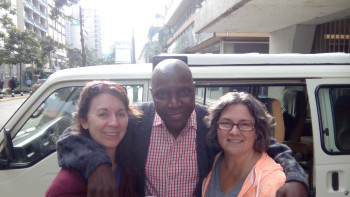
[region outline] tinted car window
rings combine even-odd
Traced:
[[[17,134],[13,140],[14,149],[15,153],[15,157],[13,161],[11,161],[11,166],[24,166],[31,165],[37,162],[42,158],[55,151],[56,149],[56,142],[64,130],[72,125],[72,120],[76,103],[79,97],[81,87],[69,87],[63,88],[57,90],[47,98],[29,118]]]

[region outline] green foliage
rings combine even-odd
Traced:
[[[60,17],[65,18],[69,17],[65,15],[62,11],[65,6],[67,6],[69,7],[73,5],[78,3],[81,0],[55,0],[55,6],[51,9],[50,18],[54,20],[56,20]]]
[[[115,64],[115,59],[113,57],[109,57],[105,59],[104,58],[104,63],[102,64],[108,65]]]
[[[5,14],[1,16],[0,19],[0,23],[4,29],[9,29],[15,27],[15,26],[12,20],[9,16],[8,14]]]
[[[148,37],[148,41],[145,46],[145,56],[148,62],[151,62],[152,57],[161,53],[166,53],[167,51],[167,40],[169,37],[169,31],[167,27],[163,26],[162,27],[156,26],[152,26],[149,28]]]
[[[23,86],[22,89],[19,88],[15,88],[14,91],[15,94],[20,94],[23,90],[23,93],[29,93],[30,91],[29,87],[25,86]],[[7,88],[3,90],[3,94],[6,95],[11,95],[11,89],[9,88]]]
[[[69,60],[69,66],[66,66],[70,68],[75,67],[82,66],[82,53],[80,49],[74,48],[67,48],[67,57]],[[91,66],[107,64],[114,64],[114,58],[111,57],[111,58],[106,59],[97,57],[95,53],[92,51],[88,50],[86,51],[87,59],[87,66]]]
[[[0,9],[9,10],[11,7],[11,1],[9,0],[1,0],[0,3]]]
[[[15,26],[12,20],[9,15],[9,14],[13,15],[17,13],[16,12],[14,8],[13,10],[11,7],[11,1],[9,0],[1,0],[0,3],[0,10],[2,14],[1,13],[0,22],[0,43],[3,42],[5,37],[6,37],[6,33],[8,29],[15,27]],[[0,46],[0,48],[2,47],[4,46]]]
[[[82,61],[81,50],[76,48],[70,49],[72,48],[68,48],[66,49],[67,51],[67,57],[69,60],[69,68],[72,68],[77,67],[82,65]]]
[[[22,63],[27,64],[32,64],[32,68],[34,66],[42,71],[44,65],[49,61],[50,52],[54,50],[54,41],[49,37],[41,38],[36,36],[33,32],[29,31],[22,31],[16,28],[11,28],[7,30],[7,35],[4,39],[4,48],[0,49],[0,63],[5,63],[11,65]]]
[[[50,58],[50,53],[53,53],[55,50],[55,42],[51,37],[47,36],[45,38],[41,38],[39,41],[40,45],[40,58],[38,58],[35,62],[38,68],[43,68],[45,64],[46,64],[49,62]]]
[[[16,28],[9,14],[16,14],[16,10],[11,7],[11,0],[0,0],[0,10],[3,14],[0,18],[0,29],[3,31],[0,31],[0,43],[4,45],[0,47],[0,64],[5,63],[10,65],[19,63],[30,64],[35,65],[38,69],[42,70],[44,65],[48,63],[50,56],[50,52],[54,51],[55,41],[49,37],[41,38],[37,36],[31,31],[22,31]],[[63,6],[62,2],[67,2],[69,6],[71,2],[78,2],[78,0],[55,1],[58,5]]]
[[[30,31],[21,31],[17,28],[13,28],[8,30],[8,35],[4,40],[5,42],[4,47],[8,56],[5,63],[12,64],[24,63],[28,64],[32,64],[38,59],[40,59],[40,44],[38,40],[36,38],[35,34]]]

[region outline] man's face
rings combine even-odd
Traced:
[[[174,69],[170,71],[159,72],[154,75],[152,79],[152,86],[151,90],[156,110],[159,115],[165,123],[168,130],[172,133],[177,133],[181,131],[185,126],[187,121],[191,114],[194,109],[195,104],[194,85],[191,77],[186,70],[180,69]]]

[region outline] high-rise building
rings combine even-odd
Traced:
[[[66,45],[65,30],[65,21],[61,16],[56,20],[52,20],[49,16],[54,5],[54,0],[17,0],[17,27],[22,30],[30,30],[40,37],[50,36],[55,42],[55,50],[50,53],[50,59],[49,64],[45,67],[44,71],[52,73],[61,68],[62,64],[65,64],[67,59],[65,49],[58,48],[59,45]]]
[[[119,64],[126,63],[132,63],[132,42],[130,41],[119,41],[115,42],[115,62],[115,63]]]
[[[55,49],[50,52],[49,63],[44,66],[44,72],[48,73],[52,73],[62,68],[62,67],[67,61],[66,52],[64,48],[59,48],[59,45],[66,45],[65,30],[65,20],[60,17],[56,20],[52,20],[49,16],[54,5],[54,0],[11,0],[11,7],[16,9],[16,15],[10,15],[16,27],[21,30],[29,30],[36,34],[39,37],[43,38],[47,36],[51,37],[55,42]],[[23,82],[25,77],[24,71],[25,73],[27,65],[26,64],[22,69],[22,75],[18,73],[20,72],[14,72],[8,68],[4,70],[5,76],[5,81],[12,76],[18,77],[22,76]],[[0,13],[1,15],[5,13]]]
[[[84,41],[85,47],[94,52],[97,57],[102,57],[102,45],[101,28],[99,16],[96,10],[92,9],[86,9],[82,8],[81,11],[83,27]],[[66,30],[67,30],[66,34],[71,36],[67,39],[67,45],[72,47],[81,49],[80,22],[80,6],[72,6],[72,15],[73,19],[72,22],[67,23]]]
[[[102,44],[101,29],[101,25],[99,16],[96,10],[90,9],[84,9],[84,25],[88,34],[89,41],[88,44],[88,48],[91,50],[93,50],[97,57],[102,57]]]
[[[65,33],[65,20],[60,16],[57,20],[52,20],[49,16],[54,5],[54,0],[17,0],[17,27],[22,30],[29,30],[35,33],[37,36],[42,37],[48,36],[52,38],[55,42],[55,50],[50,53],[50,60],[48,65],[44,69],[45,72],[51,73],[56,71],[60,69],[62,65],[66,63],[66,51],[62,48],[58,48],[59,44],[64,45],[66,44]]]

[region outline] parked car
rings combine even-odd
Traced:
[[[34,91],[38,89],[46,80],[47,79],[38,79],[32,86],[32,90]]]
[[[272,134],[279,142],[290,146],[296,159],[304,169],[310,186],[309,196],[325,197],[346,196],[350,190],[350,58],[350,54],[195,54],[175,55],[188,63],[193,74],[193,78],[196,83],[196,102],[205,105],[210,105],[225,93],[232,91],[243,91],[251,93],[267,105],[268,109],[273,116],[276,126],[271,130]],[[112,80],[124,85],[132,103],[152,101],[149,89],[151,84],[152,64],[126,64],[118,65],[93,66],[61,70],[51,75],[44,84],[26,100],[0,131],[0,196],[43,196],[46,190],[60,169],[58,165],[56,149],[56,142],[59,136],[71,123],[81,88],[88,82],[92,80]]]

